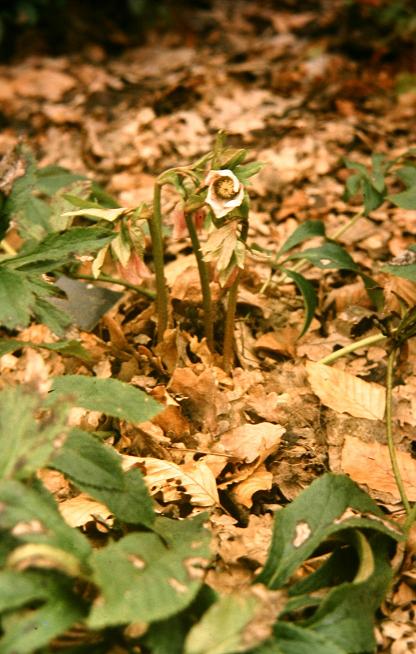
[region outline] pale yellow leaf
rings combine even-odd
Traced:
[[[202,461],[192,461],[183,465],[178,465],[165,460],[149,457],[135,457],[123,455],[123,468],[128,469],[137,464],[144,472],[144,479],[151,495],[162,491],[165,501],[174,501],[180,499],[184,492],[190,496],[190,503],[195,506],[207,507],[219,504],[219,498],[215,478],[209,467]]]
[[[70,499],[63,502],[58,505],[59,510],[66,523],[72,527],[78,527],[83,526],[89,522],[94,521],[95,517],[106,523],[110,526],[112,522],[112,512],[103,504],[96,501],[85,494],[81,494],[76,497]]]
[[[342,471],[347,474],[356,482],[367,485],[371,490],[389,493],[399,500],[400,495],[393,475],[387,446],[374,441],[370,443],[363,442],[360,438],[346,435],[344,442],[341,461]],[[410,454],[397,450],[397,458],[407,496],[410,501],[416,501],[416,461]]]
[[[385,412],[385,387],[372,382],[367,382],[346,372],[320,363],[308,362],[306,366],[308,376],[312,389],[324,405],[340,413],[347,413],[351,416],[373,420],[382,420]]]

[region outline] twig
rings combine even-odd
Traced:
[[[97,278],[92,275],[87,275],[75,273],[71,273],[71,278],[78,279],[88,280],[96,282],[105,282],[115,284],[133,290],[138,293],[150,299],[154,300],[156,296],[154,292],[150,290],[145,288],[117,278],[101,273]]]

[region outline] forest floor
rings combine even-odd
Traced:
[[[293,11],[272,9],[260,2],[218,3],[207,9],[190,10],[179,24],[163,30],[149,28],[142,44],[121,43],[113,55],[100,43],[91,41],[77,51],[56,56],[29,51],[0,66],[0,154],[5,154],[24,136],[41,166],[56,164],[100,182],[125,208],[150,200],[156,176],[169,167],[188,164],[211,149],[218,129],[226,131],[230,145],[249,149],[250,158],[266,164],[252,180],[249,241],[274,252],[306,220],[321,220],[331,237],[361,209],[360,201],[348,202],[342,198],[348,171],[344,157],[369,165],[373,152],[395,158],[416,144],[414,54],[405,48],[393,54],[375,37],[364,45],[338,27],[337,9]],[[404,515],[388,459],[384,421],[377,406],[367,414],[344,405],[344,373],[371,384],[374,393],[385,385],[387,353],[384,341],[336,360],[329,390],[316,362],[358,339],[378,332],[368,319],[374,311],[360,277],[350,271],[309,267],[303,272],[317,290],[319,305],[308,332],[298,339],[306,315],[301,296],[289,279],[270,278],[270,267],[253,255],[248,257],[239,292],[235,330],[236,360],[230,375],[222,370],[219,355],[210,353],[203,336],[196,264],[187,239],[176,229],[166,242],[166,276],[174,309],[174,322],[159,345],[155,341],[153,302],[128,290],[91,332],[71,327],[71,338],[77,338],[94,358],[90,365],[52,351],[28,349],[1,357],[2,386],[30,379],[30,375],[85,374],[116,378],[142,388],[167,405],[166,410],[150,422],[134,427],[120,423],[118,434],[108,441],[124,455],[154,458],[182,466],[204,461],[212,476],[204,491],[209,499],[212,479],[220,491],[221,505],[212,506],[211,525],[216,545],[217,566],[207,574],[213,588],[236,588],[249,583],[266,558],[274,512],[291,501],[325,471],[344,473],[363,486],[387,514],[400,522]],[[416,283],[379,272],[382,264],[401,255],[415,240],[416,213],[385,203],[337,239],[359,265],[384,289],[387,313],[400,310],[399,295],[410,307],[416,303]],[[380,652],[408,653],[415,646],[416,568],[412,562],[416,547],[412,537],[400,574],[379,612],[376,633]],[[416,338],[412,338],[399,365],[394,392],[394,433],[410,501],[416,501]],[[91,519],[82,496],[76,496],[58,473],[44,472],[44,482],[54,491],[70,524],[84,528]],[[157,498],[164,515],[185,517],[200,508],[179,490],[175,499]],[[90,430],[107,428],[100,413],[83,411],[73,416],[74,423]],[[55,339],[45,326],[33,323],[16,337],[38,343]],[[168,225],[175,225],[176,194],[166,192],[162,208]],[[222,330],[221,318],[215,326],[219,353]],[[118,276],[119,272],[108,264],[104,272]],[[141,282],[153,289],[152,275]]]

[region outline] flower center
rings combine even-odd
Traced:
[[[234,191],[234,184],[233,180],[229,177],[218,177],[213,184],[214,191],[217,196],[222,199],[227,200],[231,199],[237,195],[239,191]]]

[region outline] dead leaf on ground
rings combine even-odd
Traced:
[[[381,386],[372,382],[367,382],[344,371],[320,363],[308,362],[306,365],[309,381],[314,392],[325,406],[342,413],[348,413],[353,416],[375,420],[382,420],[385,412],[385,389]]]
[[[220,442],[225,447],[225,452],[247,463],[251,463],[258,459],[258,464],[262,463],[268,456],[278,448],[282,437],[286,430],[280,425],[273,424],[268,422],[263,422],[255,424],[245,424],[235,428],[221,435]]]
[[[253,496],[257,491],[268,490],[272,489],[273,479],[273,474],[266,469],[265,466],[262,466],[255,470],[252,475],[237,485],[232,490],[232,495],[237,502],[250,509],[253,504]]]
[[[367,485],[370,489],[388,493],[400,500],[400,495],[393,475],[387,446],[377,442],[367,443],[358,438],[346,435],[342,451],[341,464],[342,471],[347,474],[358,483]],[[397,451],[398,463],[408,498],[411,502],[416,500],[416,461],[411,455],[401,451]]]
[[[192,461],[182,465],[178,465],[169,461],[148,457],[134,457],[123,454],[122,465],[125,470],[138,466],[143,472],[145,481],[151,495],[162,492],[164,501],[178,501],[185,494],[190,495],[190,502],[193,506],[208,507],[220,504],[215,478],[209,467],[202,461]]]
[[[95,521],[96,517],[110,527],[113,521],[111,511],[103,504],[93,499],[85,494],[81,493],[80,495],[64,501],[58,505],[59,510],[66,523],[73,528],[84,526],[89,522]]]

